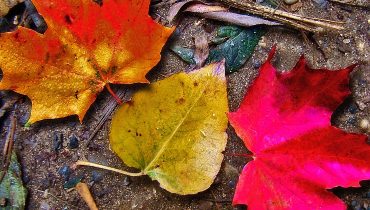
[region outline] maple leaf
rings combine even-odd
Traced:
[[[312,69],[307,66],[303,55],[292,71],[288,73],[277,73],[270,62],[275,51],[274,47],[266,62],[261,66],[259,75],[250,87],[238,111],[228,115],[230,122],[247,147],[253,154],[253,160],[244,167],[237,186],[233,204],[247,204],[249,209],[346,209],[345,204],[331,192],[325,190],[339,186],[348,187],[352,186],[359,187],[359,180],[370,179],[370,147],[366,142],[367,135],[347,133],[330,125],[330,117],[333,111],[350,93],[348,86],[349,80],[349,74],[354,67],[353,65],[343,70],[332,71],[324,69]]]
[[[29,96],[32,102],[32,112],[28,124],[44,119],[58,118],[77,114],[81,122],[87,110],[105,86],[110,83],[130,84],[135,83],[148,83],[145,77],[146,73],[160,61],[160,52],[164,44],[174,28],[166,28],[152,20],[148,14],[150,0],[104,0],[102,7],[89,0],[32,0],[37,9],[43,16],[48,24],[48,28],[44,35],[22,27],[11,33],[2,34],[0,40],[0,66],[4,74],[3,78],[0,84],[0,89],[10,89],[16,92]]]
[[[228,123],[227,115],[228,107],[225,72],[225,60],[208,65],[201,69],[187,73],[180,73],[150,85],[136,93],[132,98],[130,102],[124,103],[116,113],[112,121],[111,131],[109,136],[111,147],[128,166],[137,168],[141,170],[140,175],[146,174],[160,183],[162,188],[174,193],[183,194],[194,194],[207,189],[211,185],[221,166],[223,158],[222,152],[226,145],[227,137],[226,130]]]

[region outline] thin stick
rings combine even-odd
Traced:
[[[78,160],[72,167],[73,168],[74,168],[78,166],[89,166],[104,169],[116,172],[130,176],[140,176],[144,175],[144,172],[142,171],[138,173],[134,173],[125,171],[110,167],[85,161]]]
[[[219,0],[222,2],[232,7],[244,10],[251,13],[276,20],[291,26],[295,28],[313,32],[319,32],[321,31],[320,27],[330,29],[339,30],[343,29],[344,22],[340,22],[328,20],[313,18],[308,18],[298,15],[283,11],[260,5],[250,2],[247,0]]]
[[[6,158],[4,155],[3,160],[3,164],[4,164],[3,168],[3,172],[0,177],[0,183],[1,183],[6,173],[7,173],[8,167],[10,163],[11,156],[13,144],[14,136],[16,125],[15,117],[13,116],[11,116],[11,125],[9,129],[10,131],[6,140],[5,146],[4,149],[4,154],[6,154]]]
[[[96,134],[100,129],[112,112],[117,105],[117,103],[115,103],[116,99],[115,98],[111,98],[108,102],[106,108],[105,107],[103,111],[103,115],[99,120],[98,124],[95,128],[93,132],[89,137],[85,145],[85,148],[88,147],[88,146],[93,138],[94,138]],[[122,86],[117,90],[116,96],[117,95],[118,98],[122,100],[122,96],[125,95],[125,88],[126,87]]]

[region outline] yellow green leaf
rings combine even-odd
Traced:
[[[222,152],[226,146],[227,136],[225,131],[228,123],[226,115],[228,108],[224,62],[223,60],[189,73],[180,73],[150,85],[135,94],[130,102],[123,104],[113,118],[110,136],[111,147],[128,166],[140,169],[143,174],[147,174],[154,180],[158,180],[162,188],[174,193],[183,194],[194,194],[207,189],[212,183],[220,168],[223,157]]]

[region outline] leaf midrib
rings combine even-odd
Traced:
[[[159,157],[162,154],[166,147],[168,143],[172,140],[173,136],[177,133],[178,130],[186,119],[193,108],[197,103],[199,100],[203,95],[205,90],[208,86],[210,82],[210,80],[208,80],[202,91],[201,90],[199,96],[191,106],[188,111],[185,115],[181,120],[177,127],[175,128],[170,136],[164,143],[161,148],[157,153],[150,163],[143,169],[143,173],[146,174],[147,174],[148,171],[147,171]]]

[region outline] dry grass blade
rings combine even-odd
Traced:
[[[344,22],[333,21],[322,19],[302,17],[302,16],[294,14],[280,10],[276,10],[272,8],[260,5],[250,1],[246,0],[219,0],[222,2],[232,7],[244,10],[253,14],[260,15],[266,18],[269,18],[283,23],[297,29],[300,29],[317,33],[317,32],[321,32],[326,29],[327,30],[339,30],[343,29]]]

